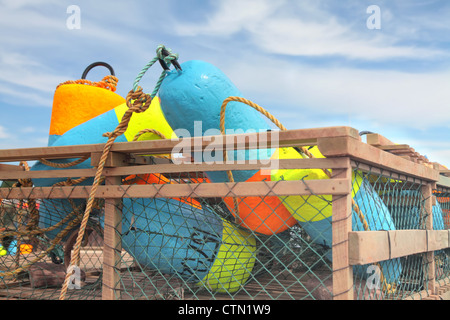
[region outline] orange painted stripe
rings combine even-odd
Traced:
[[[265,197],[237,197],[238,203],[240,225],[248,229],[264,234],[270,235],[284,231],[296,224],[297,221],[282,203],[277,196],[269,196]],[[270,181],[271,175],[262,175],[260,170],[247,181]],[[234,208],[235,206],[233,198],[227,196],[224,201],[231,212],[234,214]]]
[[[53,105],[49,135],[60,135],[77,126],[124,103],[125,99],[119,95],[109,90],[103,88],[80,84],[66,84],[58,87],[55,92],[53,101]]]

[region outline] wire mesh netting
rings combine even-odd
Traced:
[[[434,193],[436,199],[436,203],[435,207],[437,212],[433,211],[433,219],[435,214],[442,214],[442,222],[440,222],[439,228],[445,230],[450,229],[450,189],[438,186],[437,190]],[[449,279],[450,275],[450,249],[444,249],[435,252],[436,270],[436,280],[445,280]]]
[[[199,195],[199,185],[210,183],[207,174],[199,173],[153,173],[122,176],[119,191],[122,195],[114,200],[116,208],[122,215],[121,223],[113,226],[121,240],[120,258],[114,267],[117,274],[116,295],[122,299],[274,299],[333,299],[332,209],[334,200],[341,196],[315,194],[299,195],[292,189],[292,195],[277,195],[272,192],[260,196],[238,197],[231,186],[226,197],[205,197]],[[0,207],[1,238],[0,265],[0,297],[8,299],[58,299],[67,270],[86,203],[82,197],[71,199],[72,192],[66,193],[68,198],[12,199],[5,197]],[[422,189],[425,182],[417,179],[402,177],[389,172],[355,163],[352,175],[352,230],[358,231],[426,229],[430,213],[425,211]],[[353,266],[355,299],[402,299],[427,289],[429,260],[425,254],[416,254],[361,266]],[[104,260],[105,199],[97,199],[80,249],[80,264],[70,285],[66,299],[102,299]],[[131,185],[172,185],[179,184],[193,186],[189,195],[168,197],[158,192],[152,197],[137,197],[128,193]],[[448,229],[449,195],[445,189],[435,193],[437,200],[433,207],[433,228],[437,230]],[[278,172],[277,181],[299,180],[308,188],[309,179],[317,179],[316,169],[285,169]],[[448,249],[435,252],[436,280],[449,278]],[[18,187],[4,186],[11,191]],[[84,186],[72,186],[73,190]]]
[[[364,184],[357,181],[368,181],[375,194],[379,195],[380,199],[376,205],[361,207],[363,214],[356,214],[353,210],[353,230],[358,231],[381,230],[424,230],[431,229],[426,225],[432,215],[432,230],[446,230],[449,226],[444,223],[446,215],[439,196],[432,207],[432,212],[428,212],[425,207],[425,201],[429,200],[423,194],[422,189],[426,182],[416,178],[401,177],[387,170],[381,170],[365,166],[365,171],[360,171],[357,164],[354,174],[361,179],[354,179],[353,186],[354,192]],[[404,299],[415,294],[421,294],[428,289],[430,262],[425,254],[416,254],[379,262],[375,264],[355,268],[355,285],[357,289],[358,299]],[[436,280],[448,278],[450,270],[447,263],[449,250],[434,251],[434,257],[436,264]],[[378,173],[373,175],[372,169]],[[367,219],[367,223],[363,220]]]

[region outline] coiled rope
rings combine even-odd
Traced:
[[[85,156],[83,157],[68,163],[60,163],[52,162],[48,160],[41,158],[38,160],[43,164],[51,167],[58,168],[66,168],[77,165],[83,162],[89,158],[89,156]]]
[[[79,84],[88,85],[92,86],[106,89],[111,91],[115,93],[118,81],[118,78],[112,75],[106,75],[101,81],[95,82],[86,79],[70,80],[64,82],[59,84],[57,87],[68,84]]]

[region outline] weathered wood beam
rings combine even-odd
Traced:
[[[222,164],[209,164],[205,163],[197,164],[193,163],[171,164],[137,165],[138,166],[112,167],[105,168],[103,172],[104,176],[116,176],[136,174],[157,173],[172,173],[195,172],[213,171],[244,170],[277,169],[320,169],[318,168],[333,169],[340,168],[345,165],[343,159],[335,158],[315,158],[313,159],[282,159],[270,162],[266,161],[246,161],[246,163]],[[86,169],[68,169],[33,171],[0,171],[0,180],[7,179],[47,178],[84,177],[91,177],[95,176],[96,168]],[[108,159],[107,164],[111,165],[115,163]],[[123,160],[115,160],[124,165]]]
[[[353,270],[350,264],[349,255],[349,244],[348,237],[349,233],[352,229],[352,218],[351,216],[352,198],[351,192],[339,197],[332,196],[332,254],[333,262],[332,266],[333,270],[333,300],[354,300],[353,279]],[[350,181],[352,176],[352,169],[350,163],[350,159],[346,158],[347,164],[347,168],[338,169],[333,171],[332,177],[331,181],[344,179]]]
[[[278,147],[284,147],[300,145],[315,145],[318,138],[325,137],[332,137],[349,136],[359,140],[358,132],[355,128],[341,126],[339,127],[330,127],[281,131],[276,131],[256,133],[227,135],[226,137],[221,136],[198,137],[183,139],[149,140],[143,141],[117,142],[111,147],[111,151],[122,153],[151,154],[170,154],[176,147],[180,148],[184,146],[196,146],[202,150],[207,147],[222,150],[223,148],[244,149],[249,147],[256,148],[260,148],[262,144],[270,148],[274,142]],[[85,156],[89,156],[93,153],[102,153],[104,144],[93,144],[89,145],[79,145],[50,147],[11,149],[0,150],[0,162],[4,162],[26,160],[37,160],[40,158],[50,159],[67,158],[73,158]],[[256,145],[249,142],[257,142]]]
[[[376,133],[366,134],[367,144],[369,144],[375,146],[381,146],[390,145],[394,145],[395,143],[393,142],[381,135]]]
[[[120,273],[122,245],[122,212],[121,199],[116,199],[106,198],[105,203],[104,240],[103,257],[102,300],[120,300],[121,296],[120,287],[121,289]],[[106,185],[120,183],[120,177],[108,177],[105,181]]]
[[[367,144],[350,137],[334,137],[332,138],[322,138],[318,139],[318,148],[325,157],[349,157],[353,160],[358,161],[381,168],[431,181],[439,181],[439,172],[429,167],[409,161],[400,157]]]
[[[349,251],[350,261],[352,265],[363,265],[420,253],[425,253],[445,249],[450,247],[450,230],[392,230],[388,231],[355,231],[349,232]]]
[[[327,179],[322,180],[280,181],[248,182],[220,183],[178,184],[122,185],[105,185],[99,186],[96,195],[97,198],[120,198],[124,197],[135,198],[168,197],[227,197],[234,196],[238,197],[265,196],[309,195],[313,194],[318,195],[344,195],[351,191],[351,181],[347,179]],[[88,198],[91,186],[69,186],[59,187],[12,188],[0,188],[0,198],[5,199],[47,199]]]

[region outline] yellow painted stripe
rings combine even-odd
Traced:
[[[132,141],[138,132],[145,129],[154,129],[162,133],[167,139],[172,139],[173,131],[168,123],[161,109],[159,98],[155,97],[152,101],[150,107],[145,111],[141,113],[134,113],[132,116],[127,129],[124,134],[127,140],[128,141]],[[128,108],[125,103],[114,109],[119,123],[121,121],[124,114]],[[137,140],[153,140],[160,139],[160,137],[152,133],[145,133]]]
[[[237,228],[228,222],[222,219],[224,225],[222,239],[222,244],[219,249],[217,256],[212,267],[207,275],[198,285],[204,286],[215,292],[229,293],[236,292],[248,279],[253,269],[255,262],[256,240],[251,234],[243,230]]]
[[[295,218],[297,221],[306,222],[320,221],[331,216],[332,212],[332,208],[330,204],[332,199],[331,195],[316,196],[312,195],[310,196],[291,196],[279,197],[284,205]],[[306,184],[308,180],[330,179],[321,169],[285,169],[283,170],[272,170],[271,177],[271,181],[288,180],[300,180],[304,179]],[[272,158],[275,159],[298,159],[303,158],[297,151],[292,148],[279,148],[274,154]],[[357,193],[362,182],[362,177],[359,175],[352,174],[353,184],[352,197]],[[316,146],[315,146],[309,150],[316,158],[324,158]]]

